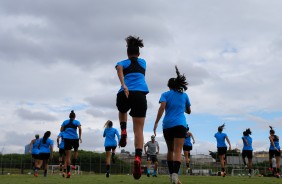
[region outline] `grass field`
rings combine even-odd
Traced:
[[[113,184],[132,184],[130,183],[139,184],[143,183],[152,184],[166,184],[164,183],[170,184],[168,176],[164,175],[160,175],[157,177],[148,177],[144,175],[138,180],[134,180],[131,175],[112,175],[108,178],[105,177],[105,175],[75,175],[68,179],[64,178],[59,175],[50,175],[46,177],[40,176],[36,178],[32,175],[0,175],[0,184],[66,184],[64,183],[71,184],[102,184],[106,183]],[[219,176],[180,176],[180,179],[183,184],[193,184],[191,183],[200,184],[206,184],[204,183],[215,184],[221,183],[228,184],[239,184],[243,183],[250,184],[267,184],[282,183],[282,179],[273,178],[269,177],[254,177],[250,178],[246,176],[242,177],[237,177],[239,176],[234,177],[228,176],[224,178]]]

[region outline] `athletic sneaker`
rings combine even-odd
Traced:
[[[273,172],[273,168],[268,168],[269,171]]]
[[[47,173],[44,173],[44,177],[47,177]]]
[[[142,172],[141,174],[141,158],[139,156],[135,156],[134,164],[134,168],[133,175],[134,179],[138,179],[137,180],[141,177]]]
[[[226,176],[226,172],[221,172],[221,176],[224,177]]]
[[[108,179],[109,175],[109,172],[106,172],[106,176]]]
[[[251,173],[248,173],[248,176],[251,177]]]
[[[171,175],[172,184],[182,184],[178,177],[178,174],[174,173]]]
[[[152,175],[152,177],[157,177],[157,174],[155,170]]]
[[[35,177],[38,177],[38,171],[35,171],[34,174]]]
[[[280,178],[280,174],[278,173],[275,174],[276,178]]]
[[[70,178],[71,174],[69,171],[67,174],[67,177],[65,178]]]
[[[187,176],[190,172],[190,168],[187,168],[186,170],[186,174]]]
[[[121,138],[119,144],[120,147],[125,147],[127,143],[126,138],[127,140],[127,133],[126,129],[123,129],[121,132]]]
[[[244,165],[245,168],[248,168],[248,165]]]
[[[150,169],[147,169],[147,177],[150,177]]]
[[[63,172],[62,177],[66,177],[66,172]]]

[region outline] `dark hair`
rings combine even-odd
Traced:
[[[270,127],[270,134],[275,134],[275,131],[274,131],[272,126],[268,126]]]
[[[182,75],[180,74],[178,69],[176,65],[175,67],[177,76],[176,78],[170,78],[167,85],[168,85],[169,88],[177,91],[180,92],[186,91],[188,89],[187,84],[188,86],[188,82],[186,82],[186,78],[184,74]]]
[[[127,43],[127,54],[130,55],[138,55],[139,53],[139,46],[140,48],[144,47],[143,40],[138,37],[130,36],[129,36],[125,39]]]
[[[69,115],[70,120],[71,119],[75,119],[76,115],[74,112],[74,111],[73,109]]]
[[[113,126],[113,122],[110,120],[109,120],[105,123],[104,127],[107,128],[109,128]]]
[[[44,134],[43,139],[43,144],[45,144],[47,140],[47,138],[49,138],[51,134],[51,132],[50,131],[46,131]]]
[[[225,127],[225,122],[224,124],[218,127],[218,131],[221,132],[222,132],[224,127]]]
[[[243,135],[246,136],[253,134],[252,133],[249,127],[248,129],[245,129],[247,130],[243,132]]]

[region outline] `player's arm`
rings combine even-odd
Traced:
[[[231,150],[231,144],[229,140],[228,136],[226,136],[226,140],[229,145],[229,150]]]
[[[82,142],[82,130],[81,125],[78,126],[79,132],[79,138],[81,144]]]
[[[159,152],[159,144],[157,144],[157,153],[156,154],[160,153]]]
[[[126,97],[128,97],[129,93],[128,89],[124,82],[123,65],[122,67],[122,65],[118,65],[116,68],[117,70],[117,74],[120,81],[121,85],[124,90]]]
[[[144,151],[146,155],[147,153],[147,149],[146,149],[148,145],[147,142],[144,146]]]
[[[158,126],[158,123],[162,116],[164,112],[166,106],[166,102],[161,102],[160,105],[157,115],[155,122],[153,132],[154,130],[154,134],[156,137],[156,130]]]
[[[34,143],[34,141],[33,139],[30,143],[29,148],[29,152],[31,152],[32,147]]]
[[[186,107],[186,111],[184,111],[188,114],[191,114],[191,108],[192,107],[188,106]]]
[[[195,144],[195,140],[193,134],[191,132],[190,135],[193,141],[193,144]]]

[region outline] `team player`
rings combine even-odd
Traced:
[[[245,129],[247,130],[243,132],[243,138],[242,136],[243,143],[243,147],[242,156],[243,162],[246,168],[247,166],[249,170],[248,175],[250,177],[251,177],[252,171],[252,163],[253,153],[252,142],[252,138],[250,136],[252,132],[251,131],[249,127],[248,129]],[[248,165],[247,165],[245,160],[246,156],[248,159]]]
[[[225,125],[224,123],[223,125],[222,125],[218,127],[218,132],[213,136],[216,138],[217,142],[217,150],[219,157],[221,165],[221,176],[225,177],[226,175],[225,167],[226,157],[225,157],[227,149],[227,144],[226,146],[225,139],[229,145],[229,150],[231,150],[231,145],[229,140],[227,134],[222,132]]]
[[[276,134],[275,136],[275,131],[274,131],[272,126],[270,126],[270,132],[269,141],[270,139],[269,156],[270,168],[268,168],[274,172],[275,172],[275,175],[278,179],[280,176],[280,160],[281,154],[279,142],[279,138]],[[276,172],[272,167],[272,159],[275,155],[276,161]]]
[[[61,172],[64,166],[64,171],[62,172],[66,173],[66,164],[64,163],[65,159],[65,155],[64,142],[64,132],[60,132],[58,136],[57,137],[57,146],[59,149],[59,158],[60,170]]]
[[[39,151],[39,147],[38,149],[39,143],[39,134],[36,134],[35,136],[35,140],[34,138],[30,143],[29,147],[29,151],[32,155],[33,161],[32,165],[33,163],[33,170],[35,170],[35,165],[37,165],[39,161],[38,159]]]
[[[154,164],[154,171],[152,175],[153,177],[157,177],[158,162],[157,155],[159,152],[159,145],[157,141],[155,141],[155,137],[153,134],[151,137],[151,141],[148,141],[144,146],[144,151],[146,155],[147,153],[147,174],[148,178],[150,175],[150,171],[151,163]],[[147,149],[148,147],[148,151]]]
[[[193,144],[195,144],[195,140],[193,135],[190,131],[189,133],[189,128],[187,123],[187,130],[184,143],[183,148],[184,155],[185,157],[186,164],[187,170],[186,168],[186,173],[187,175],[190,171],[190,151],[192,150],[192,146],[191,137],[193,141]]]
[[[138,180],[141,176],[141,160],[143,144],[144,143],[143,132],[147,108],[147,102],[146,95],[149,91],[145,80],[146,62],[144,59],[139,58],[140,53],[138,49],[143,47],[143,41],[138,37],[129,36],[126,38],[127,46],[127,53],[128,59],[121,61],[116,64],[116,68],[118,77],[121,84],[121,87],[117,95],[116,103],[119,113],[119,118],[121,130],[121,138],[119,144],[120,147],[125,147],[126,145],[127,133],[126,129],[127,125],[127,113],[130,109],[129,115],[132,116],[134,136],[135,154],[134,166],[133,177]]]
[[[34,176],[38,177],[38,172],[44,162],[44,177],[48,176],[47,175],[47,172],[49,159],[52,159],[53,157],[52,152],[53,154],[53,141],[49,138],[52,132],[48,131],[44,134],[43,138],[40,139],[39,144],[39,161],[37,165],[36,166]]]
[[[116,129],[112,127],[113,125],[112,121],[108,120],[105,124],[104,126],[105,130],[104,129],[103,137],[105,137],[105,141],[104,143],[106,154],[106,177],[109,177],[110,169],[110,161],[112,157],[112,163],[115,163],[115,152],[117,145],[116,136],[118,139],[118,143],[120,140],[120,136],[117,130],[118,129]]]
[[[66,155],[65,160],[67,171],[67,173],[63,173],[63,176],[68,175],[65,177],[70,178],[71,174],[70,170],[71,160],[71,153],[72,147],[74,150],[74,154],[72,162],[73,166],[73,169],[75,169],[76,162],[78,157],[78,152],[79,142],[82,143],[82,131],[81,124],[78,120],[74,119],[76,118],[76,115],[73,110],[72,110],[69,116],[70,119],[64,121],[61,126],[61,130],[59,131],[63,132],[64,130],[64,147]],[[79,130],[79,134],[77,134],[77,129]]]
[[[176,78],[169,78],[168,83],[169,91],[162,93],[159,101],[160,105],[157,116],[155,121],[154,130],[155,136],[159,120],[160,120],[165,110],[165,116],[163,120],[163,133],[167,146],[168,151],[167,152],[167,161],[170,177],[171,182],[175,184],[179,184],[181,183],[178,178],[178,174],[180,167],[182,158],[181,154],[186,134],[186,119],[184,114],[185,112],[189,114],[191,113],[190,102],[188,95],[183,91],[186,91],[188,83],[186,81],[186,77],[180,74],[177,67],[175,67],[177,76]]]

